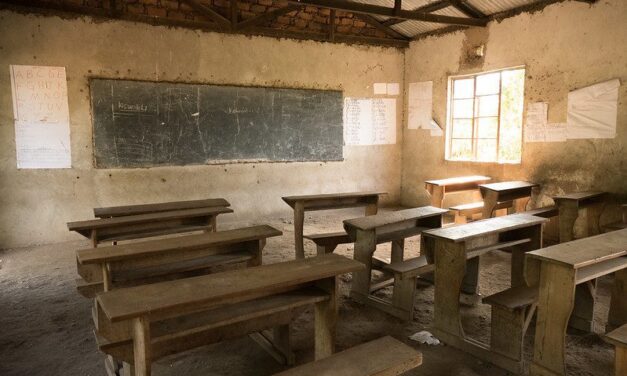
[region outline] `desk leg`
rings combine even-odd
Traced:
[[[148,318],[143,317],[135,318],[132,324],[134,363],[136,376],[147,376],[151,374],[151,338]]]
[[[627,269],[623,269],[616,272],[614,277],[615,279],[611,294],[611,299],[606,330],[608,332],[617,328],[627,323]]]
[[[486,191],[485,195],[483,199],[484,204],[482,212],[482,219],[491,218],[498,201],[498,193],[493,191]]]
[[[587,226],[587,236],[599,235],[601,231],[599,223],[601,214],[602,214],[604,207],[604,203],[597,203],[591,205],[586,208]]]
[[[296,259],[305,259],[304,252],[303,229],[304,225],[304,205],[301,201],[296,201],[294,208],[294,223],[295,245],[295,249]]]
[[[465,245],[436,240],[435,249],[435,280],[434,303],[434,329],[462,338],[464,337],[463,329],[461,324],[460,311],[460,294],[466,268]]]
[[[397,262],[402,262],[404,258],[404,247],[405,239],[399,239],[392,241],[391,252],[391,261],[392,263]]]
[[[565,375],[565,356],[564,352],[566,331],[570,315],[573,309],[575,294],[575,271],[557,264],[545,262],[540,266],[539,299],[537,313],[533,361],[530,367],[530,376],[559,375]]]
[[[527,205],[531,198],[532,197],[525,197],[514,200],[513,206],[514,206],[515,213],[518,213],[526,211],[526,209]]]
[[[354,259],[362,263],[366,266],[365,270],[353,272],[351,291],[351,296],[363,303],[368,297],[370,292],[370,288],[372,264],[372,256],[376,249],[376,236],[374,231],[367,231],[357,230],[356,237],[356,241],[354,247]]]
[[[578,207],[576,204],[568,202],[563,202],[559,204],[559,239],[560,243],[568,242],[574,239],[574,225],[576,220],[578,216]]]
[[[596,280],[592,280],[576,286],[575,299],[575,304],[570,318],[569,325],[571,327],[586,332],[594,332],[594,326],[593,315],[596,296]]]
[[[329,293],[329,299],[315,304],[315,361],[329,356],[334,353],[335,336],[338,310],[338,276],[320,281],[315,285]]]
[[[437,207],[438,208],[442,208],[443,206],[444,192],[444,187],[440,186],[434,186],[432,187],[431,198],[431,206]]]
[[[475,257],[466,261],[466,269],[462,284],[461,291],[466,294],[479,295],[479,275],[480,257]]]

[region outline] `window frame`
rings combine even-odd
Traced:
[[[520,65],[511,67],[460,75],[449,76],[447,90],[447,115],[445,145],[445,161],[450,162],[485,163],[486,164],[503,164],[518,165],[522,164],[523,152],[523,145],[524,109],[525,82],[523,82],[523,117],[521,125],[521,151],[520,160],[516,161],[499,161],[501,125],[501,107],[503,88],[503,80],[502,76],[503,72],[519,70],[524,70],[526,79],[526,65]],[[480,117],[477,115],[478,97],[498,95],[495,93],[491,94],[477,95],[477,85],[476,80],[478,76],[489,75],[489,74],[499,73],[498,112],[496,116],[487,116],[483,118],[497,117],[496,144],[496,160],[490,161],[477,160],[477,144],[479,139],[477,122]],[[453,121],[454,81],[469,78],[473,78],[473,98],[460,98],[462,99],[473,99],[473,111],[472,118],[466,120],[472,120],[472,133],[471,140],[473,159],[455,159],[451,157],[453,139]]]

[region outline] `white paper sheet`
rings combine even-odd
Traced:
[[[71,168],[70,134],[65,67],[55,67],[10,65],[15,125],[16,149],[17,168]]]
[[[426,81],[428,82],[409,83],[408,102],[408,129],[417,129],[421,128],[426,129],[431,129],[432,113],[432,97],[433,81]]]
[[[525,142],[545,142],[546,127],[548,118],[548,103],[544,102],[536,102],[528,105],[525,121],[524,138]]]
[[[360,98],[345,98],[344,111],[344,141],[345,145],[368,145],[391,144],[396,143],[396,99],[384,98],[380,99]]]
[[[597,138],[615,138],[616,131],[618,95],[620,83],[619,79],[615,79],[573,91],[568,94],[567,119],[567,130],[569,139]]]
[[[548,123],[545,128],[545,142],[563,142],[567,140],[567,127],[566,123]]]
[[[387,93],[387,83],[374,83],[373,87],[374,91],[374,95],[386,95]]]
[[[443,136],[443,131],[441,127],[434,121],[436,120],[431,120],[430,125],[431,129],[430,130],[430,136],[434,137],[438,137]]]
[[[394,96],[396,96],[400,94],[400,84],[398,83],[388,83],[387,86],[387,95]]]

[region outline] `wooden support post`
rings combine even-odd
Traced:
[[[317,286],[329,293],[329,299],[315,304],[314,314],[315,320],[315,361],[329,356],[333,354],[335,350],[335,334],[337,321],[338,303],[338,276],[316,282]]]
[[[479,275],[480,257],[474,257],[466,261],[465,273],[462,284],[461,291],[467,294],[478,295],[479,293]]]
[[[365,208],[365,216],[376,215],[378,211],[378,205],[379,197],[378,195],[374,198],[373,202],[369,203]]]
[[[392,241],[391,252],[391,261],[392,263],[397,262],[402,262],[404,258],[404,247],[405,239],[399,239]]]
[[[434,185],[433,187],[432,185],[431,200],[431,206],[441,208],[443,207],[444,191],[444,187],[442,186],[438,186]]]
[[[575,302],[573,310],[570,317],[569,326],[582,331],[590,333],[594,331],[594,323],[593,316],[596,294],[596,280],[592,280],[576,286],[575,295]]]
[[[465,247],[463,243],[462,244],[440,241],[436,241],[435,246],[435,271],[434,312],[434,329],[438,330],[457,337],[463,338],[464,334],[461,322],[460,313],[460,295],[466,267]]]
[[[302,201],[297,201],[294,206],[294,222],[295,250],[297,259],[305,259],[304,250],[303,232],[304,222],[304,205]]]
[[[416,285],[416,278],[410,278],[400,279],[400,275],[395,277],[392,300],[392,305],[402,311],[407,312],[407,316],[403,318],[410,322],[413,318],[413,310]]]
[[[523,348],[525,329],[525,308],[508,309],[508,308],[493,304],[491,311],[491,332],[490,349],[495,352],[502,354],[510,358],[518,361],[522,361]]]
[[[493,215],[494,209],[497,205],[498,196],[498,192],[493,191],[489,190],[486,190],[483,198],[484,202],[482,213],[482,218],[484,219],[491,218]]]
[[[110,291],[112,286],[111,273],[109,266],[109,263],[101,263],[103,287],[104,291],[105,292]]]
[[[362,263],[366,266],[365,270],[353,272],[353,276],[351,290],[351,297],[353,297],[357,300],[363,302],[367,299],[370,292],[370,287],[372,264],[372,256],[376,249],[376,235],[374,231],[370,231],[356,230],[356,241],[354,247],[354,259]]]
[[[295,356],[292,350],[290,336],[291,338],[291,328],[290,324],[286,324],[288,325],[283,325],[273,328],[273,344],[277,349],[285,357],[286,365],[291,366],[295,365]]]
[[[149,376],[151,373],[151,341],[149,323],[148,319],[145,317],[134,318],[132,323],[133,335],[133,348],[135,372],[136,376]]]
[[[608,317],[608,320],[606,328],[606,332],[609,332],[627,323],[627,269],[623,269],[615,272],[614,279],[614,284],[611,291],[611,298]]]
[[[560,243],[568,242],[574,239],[574,225],[576,220],[578,216],[578,207],[575,202],[567,201],[559,201],[559,239]]]

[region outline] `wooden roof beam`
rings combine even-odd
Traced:
[[[418,12],[429,13],[434,12],[445,8],[449,6],[450,2],[447,0],[441,0],[416,8],[412,10]],[[381,23],[386,26],[391,26],[405,21],[407,20],[395,18],[389,18]]]
[[[226,28],[231,28],[231,21],[207,5],[202,4],[197,0],[181,0],[188,5],[200,14],[209,18],[215,22],[220,26]]]
[[[297,4],[314,6],[339,10],[355,13],[392,17],[407,20],[412,20],[445,24],[467,26],[484,26],[489,22],[487,18],[478,19],[470,18],[453,17],[408,10],[396,10],[392,8],[370,4],[356,3],[344,0],[289,0],[290,3]]]
[[[464,0],[449,0],[450,4],[457,9],[465,14],[470,17],[477,18],[484,18],[487,16],[475,7],[468,3]]]

